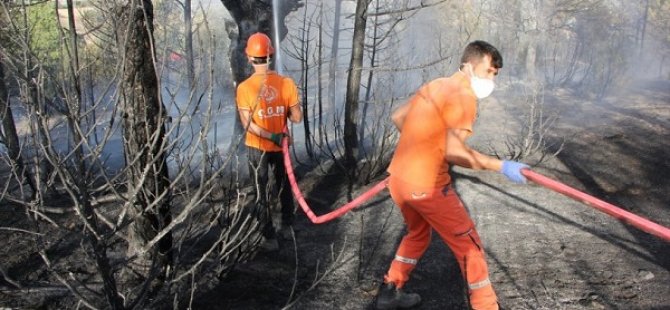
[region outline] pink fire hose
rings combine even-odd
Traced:
[[[656,236],[666,241],[670,241],[670,229],[660,225],[647,219],[632,213],[573,188],[528,169],[523,169],[522,173],[526,178],[534,182],[547,188],[572,198],[601,211],[621,221],[648,233]]]
[[[528,169],[523,169],[522,173],[526,178],[538,184],[579,201],[603,212],[621,221],[648,233],[656,236],[666,241],[670,241],[670,229],[604,201],[580,191]],[[319,216],[315,215],[307,203],[296,181],[288,149],[288,139],[283,138],[282,145],[285,167],[293,193],[301,208],[312,222],[316,224],[324,223],[334,219],[340,216],[362,204],[374,196],[385,188],[388,182],[388,178],[383,180],[350,202],[326,214]]]
[[[293,193],[300,206],[312,223],[319,224],[327,222],[340,216],[362,204],[374,196],[385,188],[389,178],[383,180],[350,202],[326,214],[317,217],[307,204],[303,195],[296,181],[288,149],[288,139],[284,138],[282,142],[282,146],[284,159],[284,163],[285,167]]]

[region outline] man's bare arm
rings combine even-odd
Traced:
[[[302,120],[303,116],[302,110],[299,103],[289,108],[289,113],[288,117],[291,122],[296,123],[300,122]]]
[[[266,130],[254,123],[251,119],[251,112],[248,110],[239,109],[239,113],[242,125],[244,127],[250,132],[256,135],[266,139],[270,139],[272,133]]]
[[[470,132],[464,129],[449,129],[447,133],[446,150],[446,160],[451,164],[473,169],[477,170],[486,169],[484,170],[500,171],[502,168],[502,161],[498,159],[480,153],[468,147],[465,142],[470,133]]]

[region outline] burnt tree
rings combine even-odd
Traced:
[[[153,9],[152,2],[148,0],[132,0],[117,8],[118,20],[122,21],[118,36],[119,40],[118,45],[123,49],[124,57],[121,93],[121,99],[123,106],[123,139],[125,160],[128,167],[127,185],[129,202],[129,218],[132,222],[129,227],[129,237],[128,256],[135,260],[129,265],[133,272],[129,273],[139,275],[141,280],[149,280],[155,275],[163,275],[171,261],[170,251],[172,244],[171,234],[167,234],[159,241],[157,249],[144,249],[148,242],[171,221],[169,179],[166,157],[166,126],[167,114],[159,95],[157,75],[154,63],[155,56],[153,30]]]
[[[4,63],[1,55],[0,57],[0,119],[2,123],[0,129],[0,143],[4,144],[7,149],[8,158],[11,164],[15,166],[18,172],[18,176],[22,177],[24,181],[28,183],[34,193],[38,190],[30,177],[23,162],[20,152],[21,147],[19,143],[19,140],[12,111],[9,102],[9,97],[5,76]]]
[[[358,109],[359,97],[362,72],[362,67],[364,55],[365,33],[367,18],[367,8],[372,0],[357,0],[351,58],[349,68],[347,83],[345,106],[344,133],[345,157],[345,165],[352,176],[355,174],[359,143],[357,135]]]
[[[192,0],[183,0],[183,2],[177,1],[177,3],[182,6],[183,13],[184,27],[184,51],[186,59],[187,73],[188,84],[189,90],[193,88],[195,84],[195,68],[194,61],[193,38],[193,32],[192,9]]]

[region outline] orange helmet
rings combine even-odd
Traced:
[[[262,33],[258,32],[249,37],[245,51],[248,56],[255,57],[268,57],[274,53],[271,40],[268,36]]]

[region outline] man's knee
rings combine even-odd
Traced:
[[[413,229],[415,230],[410,229],[404,238],[408,241],[418,243],[430,243],[431,237],[431,229]]]

